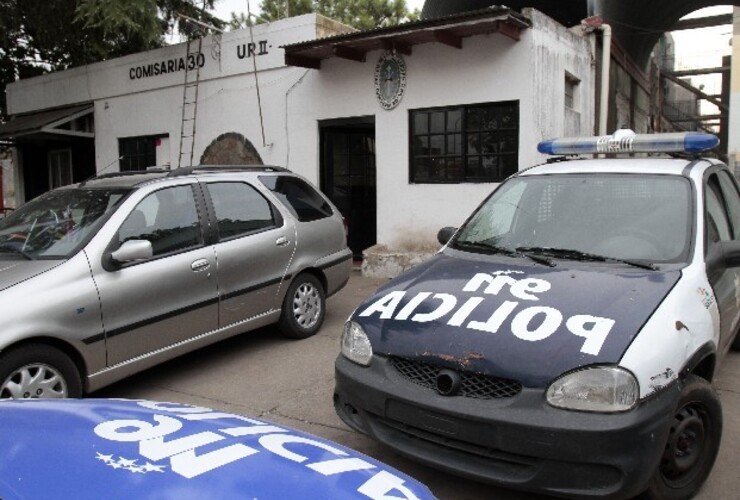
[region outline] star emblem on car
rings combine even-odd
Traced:
[[[101,461],[106,465],[114,469],[123,469],[135,474],[146,474],[152,472],[156,472],[163,473],[165,470],[165,466],[157,465],[147,462],[144,464],[138,464],[136,459],[131,460],[120,456],[116,460],[113,455],[108,455],[98,452],[96,455],[96,459]]]

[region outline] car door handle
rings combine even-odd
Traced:
[[[191,269],[196,272],[202,271],[209,268],[210,266],[210,262],[206,259],[199,259],[191,263]]]
[[[276,240],[276,246],[282,247],[286,246],[290,243],[289,240],[285,237],[281,237]]]

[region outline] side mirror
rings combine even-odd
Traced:
[[[443,245],[446,245],[459,228],[453,227],[445,227],[440,229],[437,235],[438,242]]]
[[[740,241],[725,241],[721,242],[721,246],[726,266],[729,267],[740,267]]]
[[[123,243],[118,249],[111,253],[111,258],[114,263],[119,264],[124,264],[132,262],[147,260],[153,257],[153,250],[151,242],[146,240],[130,240]]]

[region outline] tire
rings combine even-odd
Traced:
[[[311,274],[304,273],[297,276],[290,286],[284,300],[281,314],[278,324],[281,333],[288,338],[301,339],[314,335],[320,328],[324,320],[326,305],[325,292],[319,280]]]
[[[721,405],[716,393],[707,381],[690,373],[686,378],[662,458],[650,481],[649,487],[641,497],[652,500],[672,500],[689,499],[694,496],[710,474],[718,452],[722,433],[722,414]]]
[[[19,399],[30,398],[79,398],[82,394],[82,387],[79,373],[73,361],[61,351],[51,346],[40,344],[30,344],[11,349],[0,354],[0,399],[7,398]]]

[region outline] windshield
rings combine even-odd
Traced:
[[[69,258],[89,236],[96,231],[102,218],[119,203],[127,192],[126,190],[88,189],[64,189],[46,193],[21,207],[0,221],[0,258],[7,258],[9,253],[29,259],[50,258]]]
[[[600,256],[615,259],[656,263],[681,262],[688,258],[691,222],[691,188],[688,180],[678,176],[656,175],[601,174],[571,174],[516,177],[506,182],[487,200],[461,229],[451,247],[484,253],[488,247],[493,252],[530,252],[567,258],[577,255],[588,257]]]

